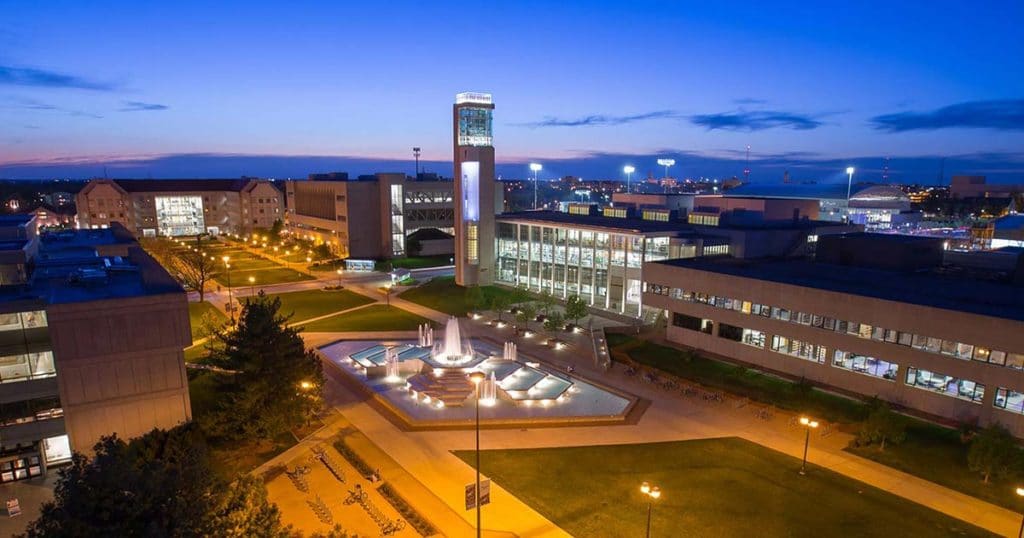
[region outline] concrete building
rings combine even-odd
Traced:
[[[76,196],[79,227],[93,229],[104,228],[115,222],[121,223],[138,237],[175,236],[228,233],[247,234],[257,229],[269,229],[275,221],[283,219],[285,206],[282,194],[272,182],[265,180],[245,178],[238,180],[218,179],[115,180],[99,179],[90,181]]]
[[[851,395],[880,398],[924,415],[948,422],[1001,422],[1018,436],[1024,436],[1024,312],[1024,259],[1017,259],[1017,277],[942,264],[942,240],[907,236],[856,235],[822,238],[817,247],[818,259],[760,259],[704,258],[644,263],[644,303],[669,313],[666,339],[734,362],[810,381]]]
[[[729,255],[740,258],[805,255],[812,251],[819,236],[852,231],[860,228],[840,223],[795,219],[775,221],[753,219],[754,213],[746,213],[746,219],[729,220],[727,213],[713,224],[694,224],[680,220],[672,210],[648,208],[639,211],[619,206],[601,208],[581,204],[570,206],[570,212],[534,211],[500,214],[497,218],[497,254],[494,266],[495,283],[524,287],[535,292],[547,291],[560,298],[577,293],[594,308],[637,318],[652,319],[656,312],[647,308],[642,295],[643,269],[649,261],[717,255]]]
[[[401,257],[406,255],[406,242],[409,235],[423,229],[436,229],[446,233],[453,233],[454,210],[453,193],[454,182],[443,180],[416,181],[401,173],[382,173],[353,180],[348,179],[348,174],[338,172],[329,174],[311,174],[308,181],[286,181],[287,203],[287,227],[290,232],[318,243],[327,243],[339,256],[366,259]]]
[[[771,198],[800,199],[817,201],[819,205],[818,218],[822,220],[845,221],[864,226],[867,230],[883,230],[913,227],[921,218],[920,211],[912,211],[910,198],[899,188],[891,185],[855,184],[850,189],[847,199],[847,184],[760,184],[748,183],[725,192],[724,197],[755,198]]]
[[[456,283],[463,286],[486,285],[494,281],[493,271],[495,256],[494,216],[502,211],[503,201],[502,192],[496,188],[492,122],[494,106],[491,94],[466,92],[457,94],[453,110],[453,128],[455,195],[455,275]]]
[[[960,175],[951,177],[950,196],[955,199],[972,198],[1009,198],[1024,193],[1024,184],[988,184],[985,176],[975,176]]]
[[[687,215],[694,207],[696,195],[692,194],[646,193],[624,192],[613,192],[611,201],[613,206],[625,206],[640,210],[644,208],[663,208],[676,211],[681,215]]]
[[[138,246],[131,234],[117,222],[105,229],[60,231],[38,236],[33,215],[0,217],[0,483],[41,475],[48,466],[69,460],[73,451],[89,453],[101,435],[115,434],[129,439],[155,428],[168,428],[192,419],[183,351],[191,342],[186,294],[173,278]]]

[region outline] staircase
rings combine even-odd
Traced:
[[[420,395],[429,397],[432,403],[439,401],[446,407],[459,407],[464,405],[466,400],[474,391],[474,387],[467,377],[467,375],[459,369],[444,369],[439,376],[435,376],[432,372],[416,374],[407,379],[408,389]]]

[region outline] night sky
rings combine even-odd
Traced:
[[[945,174],[982,173],[999,182],[1024,180],[1024,2],[762,2],[724,6],[714,2],[287,2],[85,2],[0,0],[0,177],[27,178],[100,176],[123,177],[299,177],[315,171],[411,171],[411,146],[421,146],[426,169],[451,175],[451,104],[457,91],[492,91],[495,101],[495,145],[503,177],[526,177],[531,159],[546,164],[542,177],[619,178],[623,164],[634,164],[640,177],[658,171],[657,156],[676,157],[674,175],[685,177],[742,175],[744,147],[751,145],[752,181],[774,182],[788,169],[795,179],[843,180],[846,164],[858,166],[858,179],[878,181],[884,157],[890,156],[891,181],[935,182],[945,156]]]

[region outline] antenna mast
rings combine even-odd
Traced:
[[[749,182],[750,169],[749,162],[750,149],[750,145],[746,145],[746,150],[745,167],[743,171],[745,179],[745,183]]]

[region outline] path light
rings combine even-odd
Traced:
[[[651,522],[651,517],[653,502],[661,497],[661,492],[660,487],[656,486],[652,486],[649,482],[645,481],[641,484],[640,491],[648,497],[648,506],[647,517],[646,536],[650,538]]]
[[[806,475],[806,466],[809,443],[810,431],[818,427],[819,425],[818,421],[805,417],[800,417],[799,422],[803,427],[804,425],[806,431],[805,440],[805,445],[803,453],[803,458],[801,468],[799,472],[800,475]]]
[[[483,371],[475,370],[468,374],[469,380],[474,384],[475,392],[475,448],[476,470],[475,503],[477,522],[476,527],[477,533],[477,538],[481,538],[481,517],[480,494],[481,481],[480,474],[480,384],[486,379],[486,375]]]

